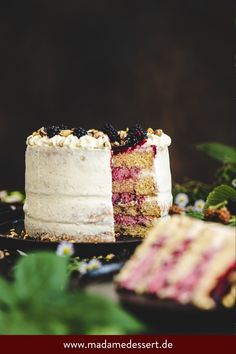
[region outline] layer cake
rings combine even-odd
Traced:
[[[169,137],[160,130],[149,129],[145,131],[138,125],[124,131],[116,131],[110,124],[106,124],[101,131],[93,129],[73,128],[55,126],[39,129],[27,138],[25,182],[26,200],[24,207],[26,232],[32,236],[55,241],[60,239],[78,242],[115,242],[115,236],[134,236],[145,237],[146,233],[160,217],[167,215],[168,210],[172,203],[171,186],[171,179],[168,149],[171,141]]]

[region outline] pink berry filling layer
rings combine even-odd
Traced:
[[[155,256],[157,252],[165,243],[166,236],[165,238],[164,234],[158,241],[154,243],[152,248],[149,249],[147,254],[146,255],[138,265],[134,265],[132,271],[128,276],[122,283],[122,287],[123,287],[130,290],[134,290],[135,287],[138,282],[145,277],[145,276],[149,271],[152,265],[152,261]]]
[[[132,178],[132,179],[136,180],[140,173],[140,169],[138,168],[117,167],[116,167],[115,166],[112,170],[112,180],[115,181],[122,181],[126,179]]]
[[[114,215],[115,221],[116,223],[120,225],[120,224],[126,226],[131,226],[139,224],[140,225],[146,226],[150,221],[150,217],[142,216],[132,216],[120,214],[116,214],[118,215]]]

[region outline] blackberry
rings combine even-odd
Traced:
[[[111,142],[117,142],[115,141],[119,142],[120,140],[120,139],[119,135],[117,131],[110,123],[106,123],[102,128],[102,131],[106,134],[107,134]]]
[[[127,135],[126,141],[125,142],[125,146],[130,147],[134,146],[135,145],[139,142],[139,139],[134,135]]]
[[[136,125],[130,128],[129,129],[128,135],[131,135],[137,137],[138,141],[139,141],[143,140],[147,138],[147,133],[142,127],[140,124],[136,124]]]
[[[66,130],[70,128],[66,125],[62,124],[61,125],[60,123],[59,128],[62,130]]]
[[[73,135],[77,136],[79,138],[85,135],[87,135],[87,130],[83,129],[85,128],[80,127],[78,128],[74,128],[73,131]]]
[[[54,136],[59,134],[61,130],[60,126],[53,126],[55,125],[46,127],[47,136],[50,138],[52,138]]]
[[[129,129],[126,139],[125,146],[131,147],[137,144],[147,138],[147,134],[139,124],[136,124],[136,125],[130,128]]]

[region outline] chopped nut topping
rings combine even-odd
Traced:
[[[14,228],[9,230],[11,231],[10,232],[9,236],[12,237],[18,236],[18,234]]]
[[[120,146],[119,141],[118,143],[117,141],[112,144],[114,146]]]
[[[94,139],[95,137],[96,139],[104,135],[105,134],[101,131],[97,131],[94,135]]]
[[[98,132],[100,132],[98,130],[94,129],[90,129],[89,131],[88,129],[88,134],[93,136]]]
[[[39,134],[41,136],[46,136],[47,134],[45,130],[44,131],[44,127],[41,127],[39,130],[38,128],[37,135]]]
[[[147,131],[147,133],[153,134],[154,130],[152,128],[148,128]]]
[[[155,135],[161,136],[163,134],[163,130],[161,129],[156,129],[154,132]]]
[[[69,129],[65,130],[61,130],[60,134],[61,136],[66,137],[70,135],[73,131]]]
[[[32,136],[36,136],[41,134],[37,131],[34,131],[32,134]]]
[[[127,131],[124,131],[122,130],[118,132],[119,135],[121,140],[124,140],[125,139],[127,135]]]

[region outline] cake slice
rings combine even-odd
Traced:
[[[210,309],[216,306],[221,305],[228,307],[233,306],[235,301],[236,280],[235,243],[235,230],[231,227],[213,223],[205,222],[184,216],[172,216],[170,220],[164,223],[160,223],[153,229],[145,240],[136,250],[134,254],[124,267],[116,279],[119,288],[140,294],[155,297],[163,300],[168,299],[183,304],[192,304],[203,309]]]

